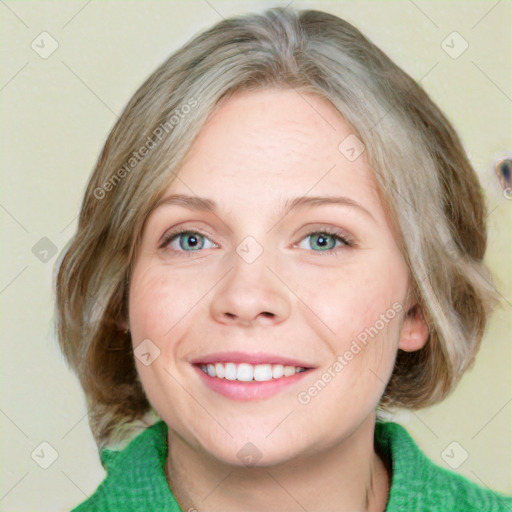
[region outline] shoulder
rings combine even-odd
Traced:
[[[376,447],[389,459],[392,467],[392,482],[386,512],[405,511],[416,512],[512,512],[512,498],[480,486],[459,474],[448,470],[434,463],[421,451],[412,438],[403,427],[395,423],[378,421],[376,425],[375,434]]]
[[[103,450],[101,454],[101,462],[107,471],[107,475],[92,495],[85,501],[72,510],[72,512],[101,512],[116,511],[131,512],[152,510],[166,512],[181,512],[170,490],[163,470],[167,454],[167,425],[161,420],[146,429],[135,438],[123,449],[119,451]]]

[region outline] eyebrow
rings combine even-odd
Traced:
[[[282,208],[279,212],[279,217],[282,218],[295,209],[308,206],[333,205],[339,205],[352,207],[364,213],[374,220],[375,219],[371,212],[358,202],[350,198],[343,196],[302,196],[286,200]],[[154,210],[163,205],[178,205],[196,211],[210,211],[214,212],[218,211],[218,205],[214,200],[207,198],[182,194],[175,194],[163,198],[155,205]]]

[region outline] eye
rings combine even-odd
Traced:
[[[343,232],[327,228],[320,231],[315,231],[310,233],[302,239],[301,243],[295,245],[297,247],[307,249],[313,249],[313,251],[321,255],[328,254],[333,254],[346,247],[352,247],[354,244],[350,237]],[[219,247],[214,243],[205,235],[196,231],[184,229],[178,229],[165,234],[160,245],[162,249],[168,248],[172,251],[177,253],[188,254],[205,249]]]
[[[336,252],[343,247],[352,247],[352,242],[345,234],[338,231],[322,230],[324,231],[317,231],[309,233],[298,246],[298,247],[307,249],[310,248],[314,250],[314,252],[319,252],[322,256],[324,253],[331,254]]]
[[[218,247],[214,243],[209,240],[206,236],[198,232],[190,230],[176,230],[165,234],[161,244],[160,243],[160,248],[170,247],[174,252],[194,252],[206,248]],[[205,247],[205,241],[206,241],[213,245]]]

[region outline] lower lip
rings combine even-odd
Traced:
[[[271,397],[280,391],[293,385],[301,380],[304,376],[310,372],[310,369],[288,377],[283,377],[266,381],[255,381],[245,382],[234,380],[229,380],[222,378],[212,377],[199,368],[198,366],[194,365],[195,370],[200,376],[208,387],[214,391],[228,398],[241,401],[250,401],[259,400]]]

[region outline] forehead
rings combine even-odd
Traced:
[[[222,102],[198,134],[178,172],[180,179],[175,180],[167,192],[190,194],[217,198],[217,203],[229,205],[271,207],[275,201],[283,201],[287,198],[308,195],[342,194],[360,202],[374,202],[374,209],[379,201],[373,177],[364,152],[354,160],[349,160],[339,146],[350,137],[356,137],[353,129],[328,100],[312,94],[290,90],[265,89],[267,90],[238,92]]]

